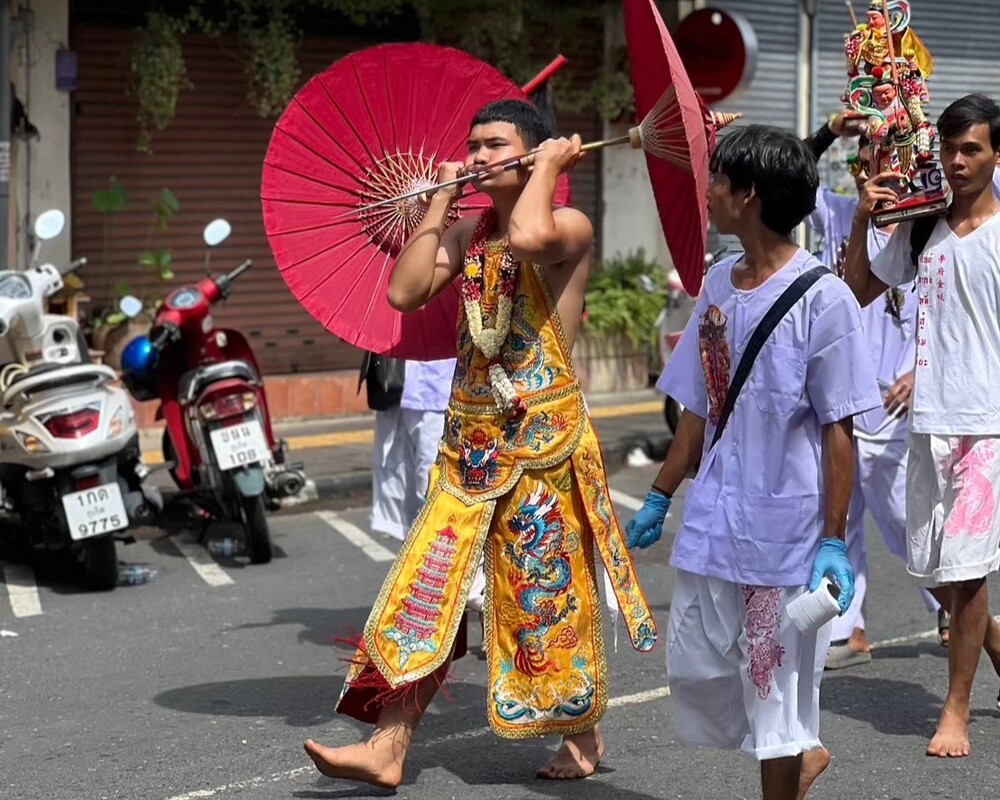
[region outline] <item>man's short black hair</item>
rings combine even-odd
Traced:
[[[552,131],[538,110],[532,103],[513,99],[505,99],[488,103],[478,111],[471,122],[470,129],[478,125],[496,122],[505,122],[514,126],[527,149],[532,149],[553,136]]]
[[[941,138],[954,138],[961,135],[977,124],[988,124],[990,131],[990,142],[994,152],[1000,151],[1000,106],[986,94],[974,93],[958,99],[947,106],[938,118],[937,127]]]
[[[710,172],[728,177],[733,192],[754,189],[761,202],[761,220],[768,229],[786,236],[814,209],[819,180],[815,158],[807,145],[796,136],[775,126],[749,125],[736,129],[722,138],[710,161]]]

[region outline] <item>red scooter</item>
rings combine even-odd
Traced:
[[[268,563],[273,556],[266,515],[267,507],[276,508],[278,498],[296,495],[306,483],[301,464],[285,464],[284,442],[275,441],[261,373],[249,343],[239,331],[213,328],[211,307],[228,297],[235,281],[252,266],[249,259],[227,274],[212,278],[208,268],[211,249],[227,238],[232,229],[225,220],[215,220],[205,228],[207,278],[171,293],[157,312],[149,335],[131,341],[122,356],[123,378],[131,393],[139,400],[158,398],[162,401],[156,417],[166,421],[163,443],[164,458],[178,487],[216,520],[240,522],[246,531],[248,556],[253,563]],[[134,317],[142,305],[132,297],[122,301],[122,312]]]

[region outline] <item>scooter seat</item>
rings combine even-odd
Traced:
[[[10,382],[8,386],[12,386],[28,378],[33,378],[42,374],[65,368],[64,364],[41,364],[33,367],[27,372],[17,374]]]
[[[57,365],[43,364],[24,374],[17,376],[5,389],[2,400],[4,406],[10,405],[14,398],[22,394],[27,395],[68,385],[88,383],[96,385],[102,384],[116,379],[116,373],[108,367],[94,364],[78,365]]]

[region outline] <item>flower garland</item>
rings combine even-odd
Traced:
[[[461,293],[470,334],[474,344],[489,361],[488,372],[491,389],[499,406],[507,412],[523,413],[525,407],[502,363],[499,353],[509,334],[514,300],[516,294],[520,263],[515,261],[508,243],[504,240],[500,267],[499,290],[495,324],[492,328],[484,328],[483,322],[482,299],[485,289],[486,241],[498,222],[495,208],[491,206],[482,213],[474,230],[466,256]]]

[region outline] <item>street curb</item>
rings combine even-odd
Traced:
[[[667,432],[650,435],[636,434],[602,445],[606,469],[611,473],[625,466],[630,453],[639,447],[653,462],[661,462],[665,457],[671,438]],[[372,470],[355,470],[341,474],[313,475],[308,476],[314,484],[319,501],[342,499],[355,495],[371,494],[372,485]]]

